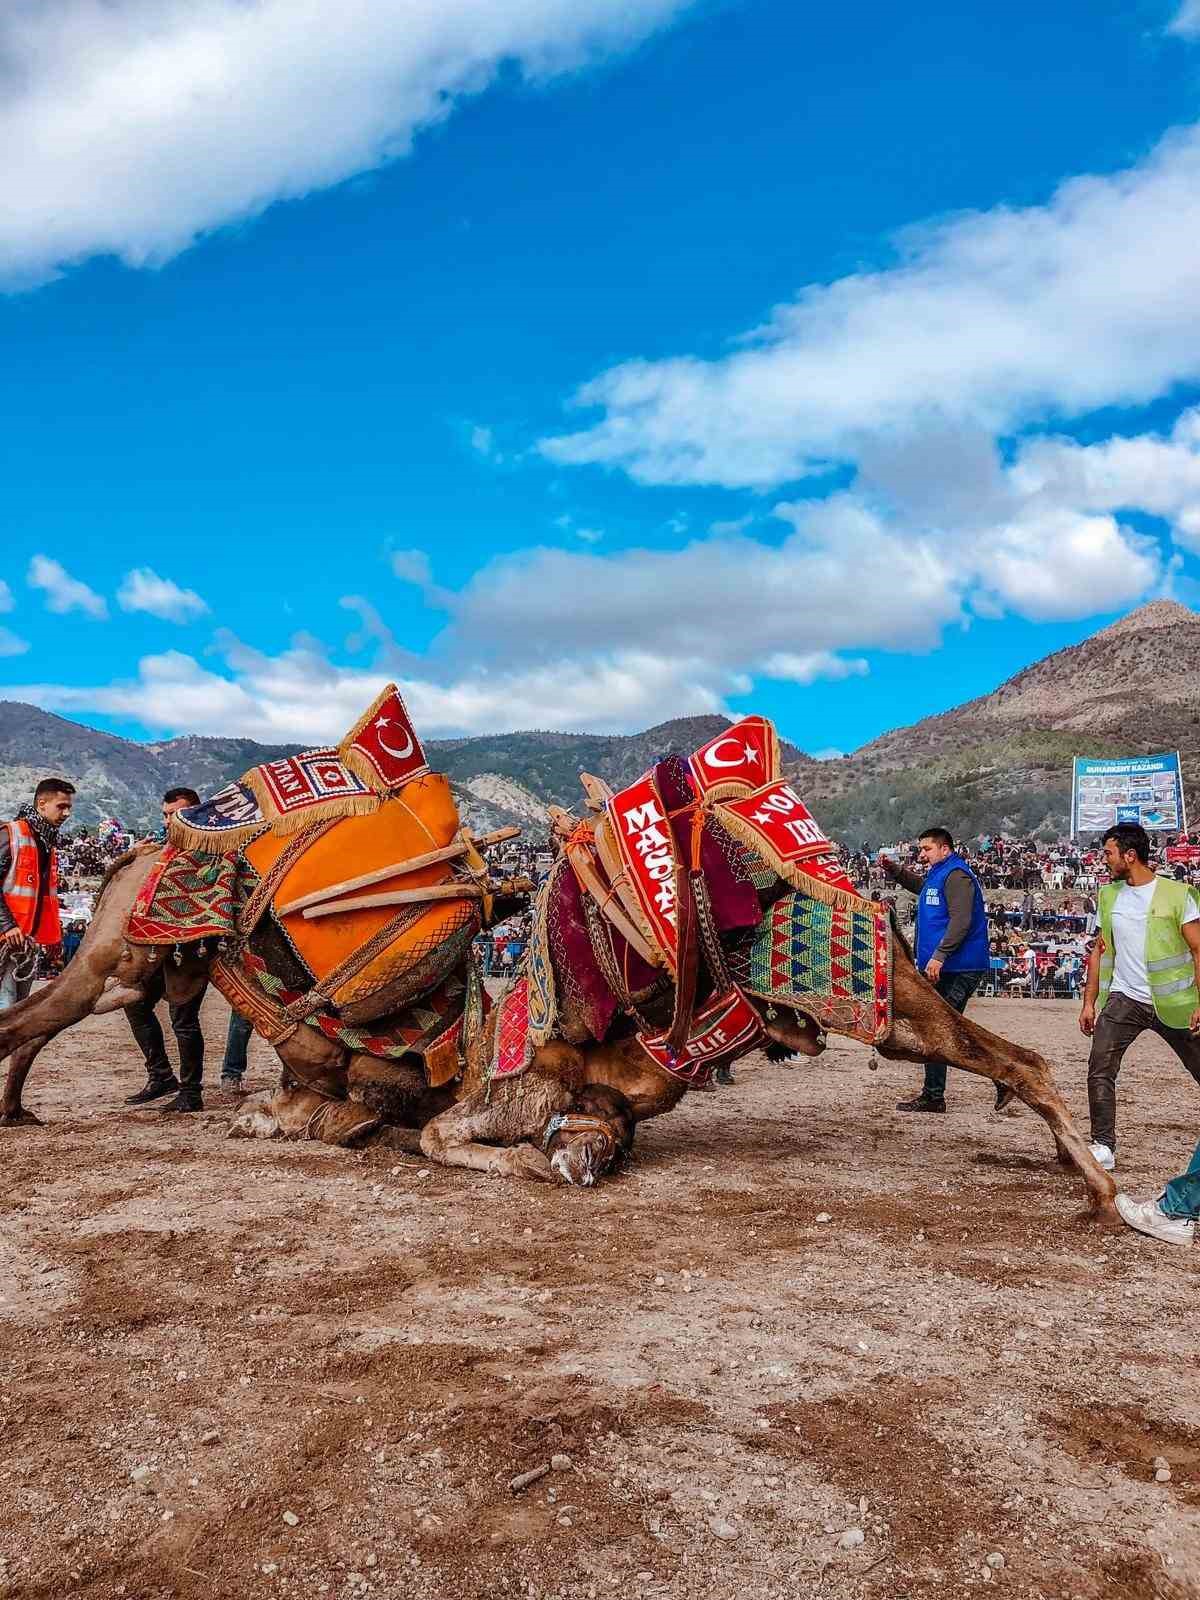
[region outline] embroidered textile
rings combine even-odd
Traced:
[[[751,1003],[735,986],[712,999],[694,1018],[690,1035],[682,1050],[677,1055],[668,1048],[666,1032],[650,1035],[639,1033],[638,1041],[655,1062],[665,1071],[694,1089],[706,1087],[714,1068],[722,1062],[731,1061],[753,1049],[765,1035],[765,1031]]]
[[[239,848],[265,829],[267,825],[254,794],[243,782],[232,782],[197,806],[185,808],[172,816],[167,824],[169,841],[183,849],[204,851],[213,854],[224,854]]]
[[[397,687],[389,683],[338,747],[338,753],[347,769],[378,795],[386,796],[394,793],[405,784],[429,772],[428,762]]]
[[[834,905],[799,889],[774,902],[752,939],[729,953],[731,976],[747,991],[775,1004],[800,1009],[824,1027],[874,1044],[885,1038],[891,1029],[891,931],[887,912],[865,901],[854,907]]]
[[[737,837],[766,860],[780,878],[819,897],[838,903],[866,904],[839,863],[833,845],[790,784],[779,778],[739,800],[719,802],[715,809],[719,818]]]
[[[529,1029],[531,1045],[536,1048],[547,1043],[553,1035],[557,1014],[557,1001],[553,968],[551,963],[548,924],[548,913],[551,897],[548,892],[538,896],[533,912],[531,934],[525,958],[525,969],[528,980]],[[564,856],[554,867],[552,878],[570,869]]]
[[[360,815],[374,810],[379,802],[368,786],[345,766],[336,749],[324,748],[262,764],[244,775],[242,783],[251,789],[266,820],[276,833],[288,833],[321,818]]]
[[[780,776],[779,743],[773,723],[760,716],[749,716],[702,746],[689,758],[688,765],[693,782],[701,799],[707,803],[733,796],[743,796]]]
[[[233,855],[217,857],[166,845],[140,890],[129,918],[127,936],[133,944],[172,945],[207,938],[221,938],[232,934],[236,909],[237,869]]]
[[[529,1014],[528,981],[525,975],[520,975],[498,1002],[498,1015],[495,1025],[492,1055],[488,1075],[488,1082],[517,1077],[525,1071],[533,1056],[533,1046],[529,1036]]]
[[[677,863],[675,837],[653,774],[649,772],[608,800],[607,814],[626,875],[634,888],[640,908],[652,931],[653,940],[673,973],[677,962]]]

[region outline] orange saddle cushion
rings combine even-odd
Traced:
[[[344,818],[317,839],[286,873],[275,895],[275,905],[285,904],[338,883],[452,844],[461,823],[447,779],[434,773],[415,780],[371,814]],[[278,919],[319,983],[403,911],[416,911],[413,920],[355,976],[336,989],[330,997],[336,1006],[362,1000],[391,983],[465,927],[478,922],[477,902],[466,897],[431,902],[425,907],[384,906],[362,909],[308,920],[298,911]],[[453,880],[453,863],[443,862],[384,879],[350,894],[372,894],[444,884]],[[245,847],[244,854],[261,877],[265,875],[292,840],[272,832],[261,835]]]

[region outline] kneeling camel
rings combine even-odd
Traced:
[[[523,1076],[487,1087],[472,1079],[430,1090],[417,1064],[387,1063],[348,1051],[303,1026],[276,1047],[283,1064],[281,1086],[266,1106],[244,1113],[239,1130],[251,1135],[315,1136],[339,1144],[364,1141],[388,1123],[419,1128],[421,1149],[433,1161],[478,1171],[592,1183],[631,1145],[635,1123],[671,1110],[686,1091],[681,1083],[658,1068],[632,1036],[600,1044],[554,1042],[539,1049]],[[1008,1100],[1017,1097],[1047,1122],[1063,1165],[1077,1169],[1086,1187],[1090,1214],[1115,1223],[1115,1182],[1096,1164],[1054,1084],[1049,1066],[1039,1054],[1011,1043],[953,1011],[919,973],[903,941],[893,932],[893,1025],[877,1052],[889,1060],[917,1063],[933,1057],[996,1082]],[[154,861],[154,851],[124,857],[109,874],[87,935],[64,975],[0,1016],[0,1057],[12,1056],[0,1108],[0,1125],[38,1122],[22,1103],[22,1089],[34,1058],[50,1039],[88,1014],[114,1010],[141,998],[143,984],[164,960],[163,950],[130,944],[124,935],[132,904]],[[816,1056],[825,1044],[812,1018],[781,1013],[763,1016],[764,1027],[778,1049]],[[179,967],[168,960],[165,976],[169,999],[183,1000],[205,980],[205,963],[193,952]]]

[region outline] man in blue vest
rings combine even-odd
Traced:
[[[916,896],[916,964],[946,1001],[961,1014],[990,967],[990,954],[986,908],[982,888],[966,860],[954,850],[953,838],[945,828],[935,827],[923,831],[918,842],[924,875],[904,867],[881,853],[879,862],[887,874]],[[897,1104],[900,1111],[945,1113],[946,1062],[927,1061],[922,1094]]]

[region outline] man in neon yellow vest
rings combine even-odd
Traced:
[[[1149,839],[1144,829],[1134,824],[1120,824],[1104,835],[1104,860],[1112,880],[1099,891],[1100,933],[1089,954],[1085,992],[1078,1025],[1093,1040],[1087,1072],[1093,1155],[1106,1171],[1115,1168],[1116,1132],[1116,1080],[1125,1052],[1142,1031],[1151,1030],[1165,1040],[1194,1079],[1200,1084],[1200,910],[1188,885],[1156,876],[1149,866]]]

